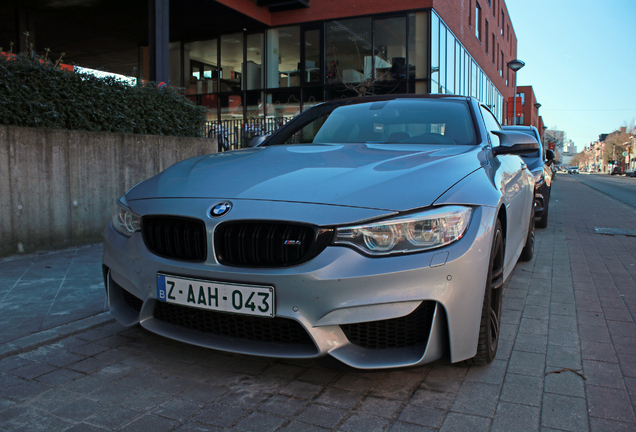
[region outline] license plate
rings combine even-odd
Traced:
[[[165,302],[203,309],[228,312],[232,313],[270,317],[274,317],[274,292],[273,287],[268,287],[225,283],[178,277],[158,273],[157,277],[158,289],[158,299]]]

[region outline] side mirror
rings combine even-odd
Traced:
[[[248,143],[247,147],[250,148],[259,146],[262,142],[264,142],[267,137],[268,139],[268,135],[263,135],[261,136],[257,136],[251,139],[252,140]]]
[[[551,165],[554,161],[555,157],[555,154],[553,150],[547,149],[546,152],[546,157],[547,165]]]
[[[515,154],[513,155],[530,154],[539,150],[539,144],[536,138],[524,133],[507,130],[493,130],[491,132],[499,137],[500,141],[500,145],[492,149],[495,156],[502,154]]]

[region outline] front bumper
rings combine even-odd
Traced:
[[[190,263],[164,259],[148,252],[139,233],[127,239],[108,226],[105,231],[104,268],[108,299],[112,315],[121,323],[128,326],[138,324],[151,331],[169,338],[200,346],[237,353],[275,357],[310,358],[329,355],[354,368],[386,368],[424,364],[448,354],[453,362],[472,358],[476,352],[493,225],[496,215],[493,208],[479,207],[474,210],[471,225],[463,238],[450,246],[429,252],[379,258],[366,257],[348,247],[328,247],[314,259],[294,267],[267,269],[236,268],[218,264],[211,248],[206,263]],[[207,317],[193,318],[203,313],[180,306],[166,311],[166,304],[157,299],[157,273],[223,282],[274,286],[276,302],[276,318],[245,317],[221,312],[203,312]],[[415,320],[418,327],[407,331],[428,333],[414,342],[392,343]],[[254,336],[253,327],[270,332],[292,331],[277,339]],[[221,315],[222,323],[215,327],[197,324],[208,319],[210,314]],[[249,329],[242,333],[235,329],[244,327]],[[228,333],[219,328],[230,328]]]

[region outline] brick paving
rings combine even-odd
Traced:
[[[595,235],[594,227],[636,229],[636,211],[566,176],[560,176],[554,184],[548,229],[538,230],[534,260],[519,264],[505,289],[501,342],[496,360],[485,368],[439,361],[420,368],[366,372],[324,368],[311,361],[280,360],[227,354],[182,344],[152,334],[138,327],[127,329],[112,321],[105,309],[99,246],[0,261],[0,430],[5,431],[248,431],[466,431],[636,431],[636,237]]]

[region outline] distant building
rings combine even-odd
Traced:
[[[573,142],[569,140],[564,144],[564,149],[562,155],[562,165],[567,166],[571,166],[572,164],[571,162],[574,157],[577,153],[577,149]]]
[[[563,161],[564,143],[564,137],[565,135],[563,131],[553,130],[549,129],[545,131],[544,138],[544,143],[547,149],[553,150],[555,153],[555,163],[558,165],[565,165]]]

